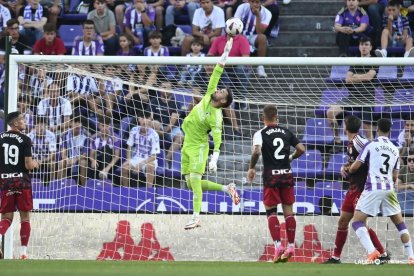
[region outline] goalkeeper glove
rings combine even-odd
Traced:
[[[222,54],[220,59],[219,62],[222,66],[224,66],[226,62],[232,47],[233,43],[233,38],[231,37],[229,37],[229,39],[226,44],[224,50],[223,54]]]
[[[213,173],[217,171],[217,163],[219,156],[219,152],[215,152],[211,155],[211,159],[209,163],[209,172]]]

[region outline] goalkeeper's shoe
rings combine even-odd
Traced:
[[[28,257],[26,254],[22,254],[20,257],[21,260],[25,260],[29,258]]]
[[[193,216],[191,220],[186,224],[184,229],[186,230],[193,229],[197,227],[201,227],[200,219],[199,217],[195,217]]]
[[[341,263],[340,259],[335,258],[331,257],[324,262],[321,264],[341,264]]]
[[[228,183],[228,192],[234,204],[237,205],[240,203],[240,198],[238,194],[236,189],[236,185],[234,183],[230,183],[229,185]]]
[[[274,263],[279,263],[281,261],[281,257],[285,250],[284,246],[283,245],[279,245],[276,249],[275,256],[273,260]]]
[[[288,247],[284,252],[281,257],[280,260],[280,262],[284,262],[283,263],[288,261],[294,254],[294,247]]]

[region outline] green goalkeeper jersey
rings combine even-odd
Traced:
[[[223,72],[223,68],[218,65],[216,65],[210,79],[206,94],[202,99],[193,109],[185,119],[182,127],[185,133],[184,143],[188,145],[199,145],[202,143],[208,143],[208,133],[211,131],[214,143],[214,151],[220,151],[220,147],[222,142],[222,123],[223,121],[221,108],[216,108],[211,105],[211,100],[212,94],[216,91],[218,83]]]

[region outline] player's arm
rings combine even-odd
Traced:
[[[207,90],[206,96],[208,95],[212,95],[215,91],[216,89],[224,69],[223,70],[224,67],[232,47],[233,42],[233,38],[228,36],[228,40],[225,46],[224,51],[219,60],[213,71],[212,75],[211,75]]]
[[[31,157],[25,157],[25,168],[28,170],[32,170],[39,167],[39,163],[38,161],[34,159],[30,156]]]
[[[223,121],[221,109],[217,109],[214,117],[213,115],[210,121],[210,125],[211,131],[210,133],[212,136],[214,144],[214,150],[209,163],[209,171],[212,172],[216,172],[217,168],[217,162],[219,157],[221,144],[222,144],[222,121]]]
[[[302,143],[298,143],[295,147],[295,151],[289,156],[289,160],[290,162],[293,161],[293,160],[298,158],[305,153],[305,147]]]
[[[259,131],[254,134],[253,139],[252,154],[249,166],[249,169],[247,173],[247,181],[251,183],[254,179],[256,175],[256,171],[255,168],[261,154],[261,150],[263,142],[262,138],[261,131]]]
[[[393,179],[394,183],[397,183],[399,172],[399,170],[393,170]]]
[[[364,163],[359,160],[357,160],[350,166],[349,171],[349,173],[352,174],[356,173],[362,165]]]

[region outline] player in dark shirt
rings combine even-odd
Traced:
[[[341,167],[341,173],[344,178],[348,178],[349,184],[349,188],[341,207],[341,212],[338,224],[335,241],[335,248],[332,256],[323,263],[326,264],[339,264],[342,250],[347,238],[348,232],[348,227],[349,223],[353,217],[355,209],[355,207],[362,192],[367,178],[368,168],[368,164],[366,164],[357,172],[353,174],[348,174],[348,170],[351,164],[354,163],[363,147],[370,141],[358,134],[361,125],[361,120],[355,116],[348,116],[345,121],[345,130],[349,141],[347,148],[348,162]],[[373,229],[369,228],[369,234],[372,241],[376,248],[382,255],[380,259],[383,261],[390,259],[383,247]]]
[[[1,215],[0,228],[0,245],[2,237],[5,235],[13,220],[13,216],[16,209],[20,211],[21,225],[21,246],[20,259],[27,259],[27,247],[30,235],[30,220],[29,213],[33,208],[33,203],[31,185],[31,179],[29,175],[29,171],[39,166],[38,162],[32,159],[31,146],[31,141],[29,137],[20,132],[26,129],[26,123],[23,115],[18,112],[12,112],[7,115],[6,123],[12,128],[8,131],[0,134],[0,182],[1,198],[0,211]]]
[[[266,127],[256,132],[253,138],[253,151],[247,176],[249,182],[253,181],[256,174],[255,167],[260,156],[263,155],[263,172],[264,198],[263,202],[266,210],[269,230],[275,245],[276,251],[274,262],[286,262],[289,258],[293,256],[296,225],[292,206],[295,201],[293,176],[290,163],[294,159],[298,158],[305,152],[305,148],[291,131],[278,125],[277,108],[271,104],[264,107],[264,114],[263,119]],[[288,247],[285,249],[281,243],[280,234],[280,225],[277,216],[277,205],[281,203],[285,219],[288,242]],[[296,149],[294,153],[290,155],[290,146]]]

